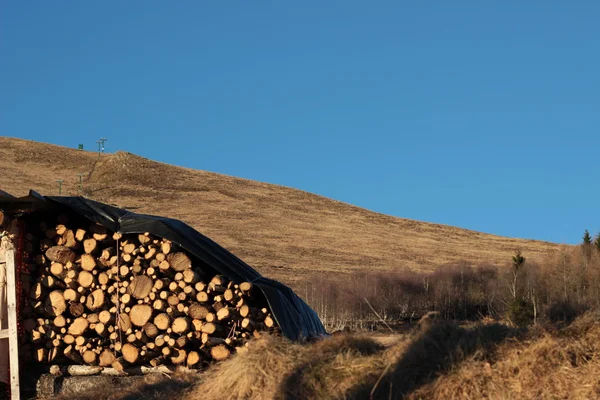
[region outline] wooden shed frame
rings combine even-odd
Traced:
[[[7,249],[4,254],[5,260],[0,259],[6,263],[6,285],[7,301],[8,329],[4,329],[0,330],[0,340],[9,340],[10,386],[11,399],[20,400],[19,362],[19,342],[17,324],[17,308],[18,306],[16,292],[16,274],[15,249]]]

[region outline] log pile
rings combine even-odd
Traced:
[[[201,263],[169,241],[147,234],[123,235],[109,231],[100,225],[82,226],[81,221],[69,223],[68,217],[60,216],[57,223],[40,223],[36,234],[28,233],[27,238],[30,278],[27,285],[29,304],[24,310],[26,339],[31,345],[33,360],[42,363],[86,364],[92,366],[111,367],[119,371],[134,365],[180,365],[195,369],[213,360],[218,361],[226,359],[233,353],[247,351],[247,341],[265,331],[276,331],[275,321],[259,293],[249,282],[234,283],[219,275],[211,275]]]

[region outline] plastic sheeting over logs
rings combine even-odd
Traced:
[[[156,216],[139,214],[81,197],[43,196],[31,190],[28,196],[16,198],[0,190],[0,209],[15,216],[51,209],[66,209],[97,223],[115,232],[125,234],[149,232],[154,235],[171,241],[220,274],[237,283],[245,281],[250,282],[262,291],[277,323],[285,336],[291,340],[298,341],[316,338],[327,334],[317,314],[298,296],[287,286],[277,281],[264,277],[250,266],[215,242],[179,220]]]

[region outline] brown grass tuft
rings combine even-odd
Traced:
[[[449,373],[411,393],[409,398],[416,399],[422,398],[441,399],[449,398],[482,399],[587,399],[600,398],[600,320],[597,313],[588,313],[574,322],[571,326],[555,334],[543,333],[536,338],[523,341],[506,343],[498,348],[496,359],[489,360],[473,357]]]
[[[211,368],[203,377],[201,383],[188,392],[186,398],[220,399],[231,398],[248,399],[273,398],[276,393],[281,376],[287,374],[296,363],[300,362],[306,349],[299,344],[294,344],[283,338],[267,336],[251,343],[250,349],[247,353],[239,354]]]
[[[380,365],[376,356],[384,347],[371,339],[365,337],[348,335],[339,335],[308,346],[293,344],[283,338],[269,337],[263,338],[253,343],[249,352],[235,357],[216,366],[205,374],[201,384],[195,387],[187,394],[187,398],[222,399],[267,399],[284,398],[288,399],[325,398],[331,391],[332,386],[336,387],[335,392],[344,392],[345,387],[350,388],[357,377],[362,378],[365,372],[376,371]]]

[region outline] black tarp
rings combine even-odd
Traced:
[[[237,283],[247,281],[252,283],[262,291],[276,321],[287,338],[295,341],[315,338],[326,334],[324,327],[315,312],[287,286],[277,281],[264,277],[250,266],[215,242],[179,220],[156,216],[139,214],[81,197],[43,196],[31,190],[28,196],[17,198],[10,196],[4,192],[0,193],[0,208],[9,214],[18,215],[48,209],[65,207],[75,213],[97,223],[115,232],[126,234],[148,232],[154,235],[171,241],[220,274]]]

